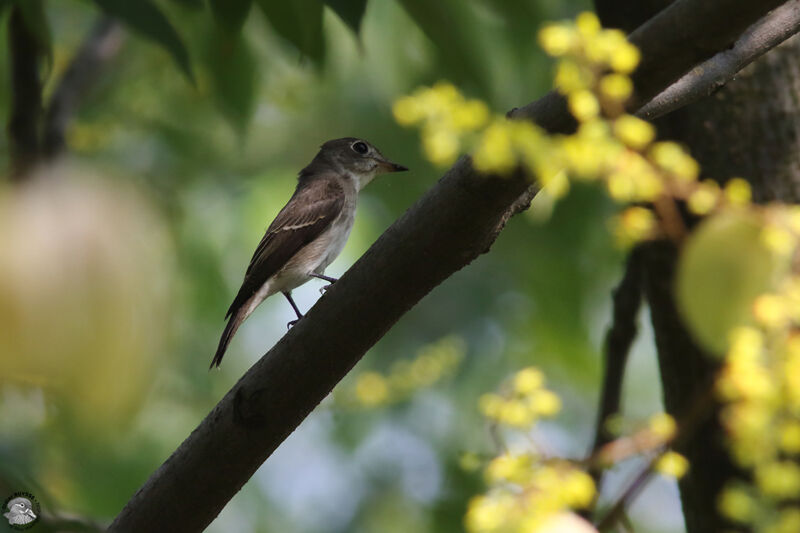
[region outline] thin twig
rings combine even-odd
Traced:
[[[102,15],[95,23],[75,56],[63,75],[50,101],[45,120],[43,136],[43,154],[50,160],[61,153],[65,147],[65,131],[91,84],[97,80],[104,67],[116,56],[124,41],[125,32],[120,24],[113,18]]]
[[[649,120],[654,119],[712,94],[733,78],[739,71],[765,53],[800,31],[800,0],[791,0],[772,11],[745,31],[731,49],[723,51],[695,67],[655,97],[638,111],[636,115]]]
[[[11,10],[9,21],[8,39],[11,69],[11,106],[8,127],[10,150],[10,176],[17,181],[23,180],[37,161],[39,156],[39,128],[42,110],[41,83],[39,74],[42,52],[37,37],[26,21],[20,6],[14,6]]]
[[[604,354],[604,372],[600,403],[597,416],[594,441],[589,455],[594,455],[604,446],[614,439],[614,435],[607,429],[606,424],[609,417],[620,411],[623,378],[630,349],[636,336],[637,330],[636,321],[641,304],[641,265],[639,248],[635,248],[629,255],[622,280],[613,292],[613,319],[605,339]],[[598,487],[603,470],[596,465],[590,470]]]

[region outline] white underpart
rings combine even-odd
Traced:
[[[322,234],[295,254],[281,270],[267,280],[253,297],[245,304],[244,320],[267,298],[275,293],[290,291],[312,279],[311,274],[324,274],[325,269],[336,259],[343,249],[348,239],[354,223],[358,192],[375,178],[375,171],[361,174],[347,173],[350,180],[343,180],[342,184],[345,188],[345,200],[340,214]]]

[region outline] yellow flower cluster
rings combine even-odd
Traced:
[[[422,130],[423,146],[428,159],[438,165],[448,165],[453,163],[461,150],[466,136],[486,126],[490,118],[488,107],[482,101],[465,99],[451,83],[440,82],[432,87],[418,89],[414,94],[397,99],[393,107],[393,114],[398,123],[405,126],[420,126]]]
[[[800,280],[791,277],[782,292],[762,295],[755,302],[754,309],[757,325],[737,327],[731,334],[730,348],[716,386],[718,396],[726,403],[722,415],[722,422],[729,435],[730,453],[738,465],[753,471],[754,485],[730,484],[720,498],[720,509],[731,519],[753,525],[757,531],[799,531],[788,526],[798,524],[799,515],[783,509],[781,503],[795,499],[800,492],[800,466],[790,458],[800,455],[800,351],[800,335],[794,331],[800,316]],[[746,500],[745,511],[731,503]]]
[[[486,468],[485,473],[490,489],[484,494],[474,497],[469,503],[465,521],[467,531],[471,533],[493,533],[505,532],[536,533],[553,517],[568,509],[579,509],[588,507],[595,499],[596,489],[591,476],[569,462],[561,460],[545,460],[533,454],[518,455],[504,454],[493,459]]]
[[[489,487],[487,492],[472,499],[465,519],[467,530],[472,533],[512,532],[536,532],[551,519],[568,509],[585,508],[593,502],[596,492],[592,477],[567,460],[545,458],[535,452],[519,453],[503,453],[494,458],[485,466],[484,474]],[[561,403],[557,395],[545,388],[545,377],[541,371],[532,366],[519,371],[501,387],[501,392],[482,395],[479,401],[480,410],[490,420],[519,429],[529,429],[542,417],[554,416],[560,409]],[[474,467],[476,460],[467,462]]]
[[[351,387],[336,391],[335,396],[338,405],[345,407],[364,408],[373,408],[403,401],[417,391],[431,386],[454,373],[466,353],[466,344],[460,337],[450,336],[441,339],[420,349],[413,360],[402,360],[394,363],[387,374],[371,371],[365,372],[357,376],[354,383]]]
[[[545,379],[543,373],[534,367],[527,367],[517,372],[505,392],[484,394],[479,401],[479,407],[483,415],[490,419],[502,424],[521,429],[529,428],[542,417],[552,417],[561,410],[561,401],[557,395],[544,387]]]
[[[635,90],[630,75],[639,63],[639,53],[620,31],[603,29],[595,15],[583,12],[575,21],[546,25],[539,34],[540,45],[557,61],[554,83],[579,125],[572,135],[550,135],[532,124],[490,114],[485,105],[464,98],[452,85],[442,83],[397,101],[394,113],[401,125],[421,125],[425,153],[436,164],[450,164],[460,152],[471,152],[474,169],[486,174],[505,175],[520,171],[534,177],[554,198],[570,189],[570,180],[601,183],[611,198],[627,206],[612,220],[615,237],[621,246],[631,246],[645,239],[666,236],[681,244],[686,233],[678,205],[682,201],[693,215],[712,218],[746,214],[745,220],[755,220],[756,236],[782,267],[765,273],[773,289],[752,301],[752,319],[730,331],[729,349],[715,388],[725,405],[721,418],[728,435],[731,454],[740,466],[753,470],[752,484],[731,485],[720,497],[720,507],[731,519],[747,524],[754,531],[774,533],[800,531],[800,514],[780,504],[800,494],[800,469],[793,460],[800,457],[800,278],[788,273],[800,245],[800,207],[780,205],[756,206],[748,183],[739,177],[728,180],[723,186],[712,180],[700,180],[700,166],[679,143],[657,141],[653,125],[626,113],[625,105]],[[479,406],[486,416],[506,426],[526,428],[559,410],[559,398],[543,388],[544,379],[536,369],[524,369],[505,393],[483,395]],[[467,522],[471,531],[498,531],[523,515],[519,494],[494,489],[471,504]],[[685,458],[668,451],[654,464],[658,471],[678,477],[688,468]],[[541,467],[536,460],[506,459],[490,472],[526,461]],[[503,483],[522,482],[502,475]]]

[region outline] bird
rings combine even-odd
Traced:
[[[37,515],[34,513],[31,501],[23,497],[16,497],[7,502],[7,507],[9,511],[3,515],[8,521],[9,525],[23,525],[31,523],[37,519]]]
[[[325,269],[341,252],[350,234],[355,216],[358,193],[381,173],[408,171],[407,167],[390,161],[374,146],[365,140],[353,137],[345,137],[324,142],[311,162],[299,172],[297,185],[293,194],[269,226],[254,253],[245,274],[243,282],[225,317],[228,320],[209,368],[219,367],[228,345],[239,327],[266,298],[279,292],[285,296],[297,316],[297,320],[289,322],[289,328],[303,317],[291,296],[291,290],[316,277],[329,283],[321,292],[338,280],[324,275]]]

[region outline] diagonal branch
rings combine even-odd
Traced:
[[[695,67],[664,91],[659,94],[639,110],[638,115],[648,120],[652,120],[710,95],[734,78],[737,73],[764,54],[800,31],[800,0],[792,0],[774,10],[745,31],[730,50],[725,50]]]
[[[200,531],[206,527],[247,480],[376,341],[380,339],[399,318],[442,281],[489,249],[510,214],[524,205],[519,196],[530,194],[528,181],[519,175],[505,179],[477,175],[466,156],[458,161],[443,178],[382,235],[368,251],[270,351],[249,370],[170,457],[135,494],[115,520],[108,531]],[[693,66],[729,46],[746,28],[781,1],[742,2],[738,0],[679,0],[632,34],[643,53],[643,61],[635,77],[639,101],[658,93]],[[565,106],[551,94],[540,101],[510,113],[516,117],[534,119],[550,131],[563,130],[570,122]]]

